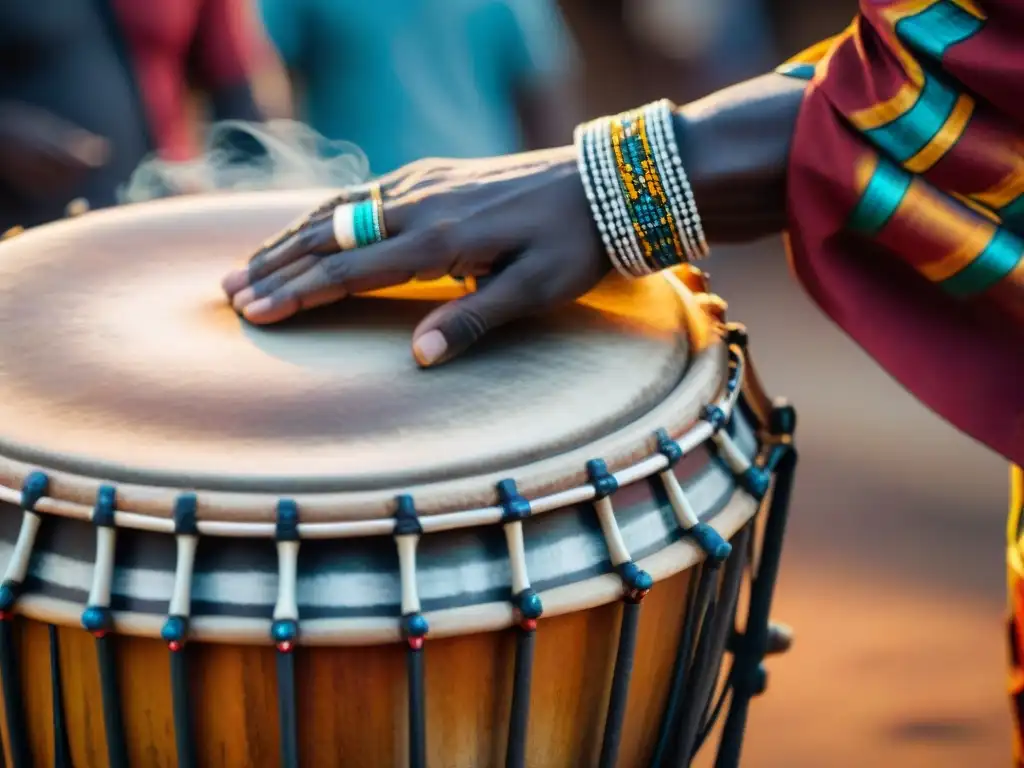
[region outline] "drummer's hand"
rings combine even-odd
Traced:
[[[63,192],[70,188],[88,172],[106,164],[110,147],[105,139],[82,129],[46,111],[27,104],[0,101],[0,180],[24,196],[34,199],[46,199]]]
[[[298,228],[264,246],[245,267],[226,276],[222,285],[236,308],[248,321],[259,324],[278,322],[302,310],[336,301],[352,294],[400,284],[414,279],[431,280],[447,275],[463,277],[498,273],[477,291],[449,303],[429,314],[413,332],[413,353],[424,367],[444,362],[462,352],[490,330],[513,319],[571,301],[594,287],[611,268],[592,219],[571,146],[555,150],[474,161],[426,160],[402,168],[381,180],[388,239],[380,243],[340,253],[333,233],[332,212],[339,198],[313,212]]]

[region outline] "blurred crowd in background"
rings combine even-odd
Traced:
[[[210,150],[209,125],[295,120],[315,130],[318,153],[358,146],[370,174],[377,175],[424,156],[474,157],[569,143],[576,122],[663,97],[682,102],[767,70],[808,43],[843,28],[856,8],[853,0],[561,0],[87,0],[27,0],[0,4],[0,232],[63,217],[70,205],[100,207],[123,201],[126,182],[147,157],[180,166]],[[213,149],[249,158],[266,150],[222,130]],[[198,176],[168,193],[199,191],[215,182]]]

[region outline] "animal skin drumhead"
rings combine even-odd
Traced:
[[[270,235],[328,196],[329,190],[295,193],[253,193],[177,199],[99,212],[35,229],[0,244],[0,456],[111,481],[194,486],[242,491],[283,487],[314,492],[372,490],[468,476],[518,466],[582,446],[630,423],[663,400],[686,373],[688,345],[680,300],[671,285],[660,278],[629,285],[611,280],[584,300],[561,311],[497,331],[467,357],[430,371],[418,370],[410,353],[411,330],[439,299],[456,297],[464,290],[455,283],[422,284],[345,301],[273,327],[253,328],[234,313],[219,290],[219,279]]]

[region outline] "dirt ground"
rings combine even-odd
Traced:
[[[941,422],[911,398],[820,314],[790,277],[779,242],[717,251],[709,263],[716,291],[729,300],[732,317],[747,324],[758,367],[772,393],[787,395],[798,409],[801,462],[773,615],[794,627],[797,639],[788,655],[769,660],[770,690],[753,705],[743,764],[747,768],[997,768],[1009,765],[1010,721],[1005,686],[1004,574],[1002,561],[1008,478],[1006,464]]]

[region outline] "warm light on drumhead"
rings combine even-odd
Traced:
[[[497,333],[468,358],[429,372],[416,370],[409,348],[411,331],[440,297],[463,290],[452,283],[405,288],[384,297],[354,299],[267,330],[244,324],[225,302],[218,287],[221,276],[275,231],[329,195],[329,191],[209,196],[125,207],[35,229],[0,245],[0,453],[9,457],[115,480],[166,483],[178,479],[217,478],[217,486],[241,490],[288,477],[288,486],[340,490],[458,477],[511,467],[589,443],[643,415],[667,396],[685,374],[687,342],[677,295],[660,279],[629,287],[606,285],[577,307]]]

